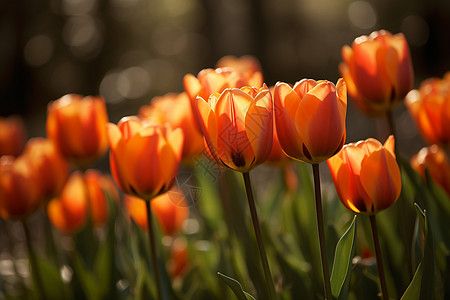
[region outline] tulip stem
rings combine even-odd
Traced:
[[[379,274],[380,282],[382,293],[383,300],[388,300],[388,294],[387,289],[384,272],[382,257],[378,235],[376,222],[375,217],[375,215],[370,215],[370,221],[371,225],[374,244],[376,256],[378,272]]]
[[[151,259],[154,273],[157,290],[157,294],[158,298],[156,299],[164,299],[162,293],[162,286],[160,276],[157,259],[156,247],[154,230],[152,216],[151,206],[150,201],[145,200],[147,213],[148,237],[149,235],[150,249]]]
[[[44,290],[42,281],[39,273],[37,259],[34,250],[32,246],[30,233],[25,221],[22,221],[22,223],[25,235],[26,244],[29,256],[29,260],[31,268],[31,272],[35,281],[36,287],[40,296],[41,299],[46,299],[45,291]]]
[[[331,300],[332,298],[330,279],[327,259],[326,252],[325,240],[324,227],[322,207],[321,192],[320,183],[319,164],[312,164],[313,172],[315,193],[316,213],[317,222],[319,238],[320,249],[321,257],[323,278],[325,294],[325,299]]]
[[[267,258],[262,236],[259,222],[255,205],[249,173],[244,171],[243,175],[246,191],[248,201],[251,214],[252,221],[255,233],[259,251],[264,273],[267,285],[269,292],[269,299],[277,299],[275,288],[273,282],[271,273]]]
[[[393,114],[392,110],[388,110],[386,115],[387,117],[388,124],[390,133],[391,134],[394,136],[394,152],[397,158],[398,156],[398,145],[396,131],[395,123],[393,118]]]

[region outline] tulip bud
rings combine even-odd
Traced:
[[[108,120],[105,103],[102,97],[82,97],[78,95],[69,94],[64,96],[58,100],[52,102],[48,105],[47,128],[47,135],[55,144],[63,155],[69,160],[81,168],[86,168],[100,157],[104,155],[108,147],[105,127]]]
[[[16,157],[21,154],[26,140],[25,128],[22,119],[16,116],[10,116],[12,117],[4,118],[0,117],[0,156],[7,155],[15,156]]]
[[[347,104],[347,95],[345,82],[340,78],[336,85],[328,81],[317,81],[310,79],[303,79],[295,84],[292,89],[287,83],[278,82],[275,87],[274,92],[274,115],[279,142],[284,152],[291,158],[314,164],[317,164],[336,154],[342,147],[345,141],[346,133],[345,123]]]
[[[337,192],[342,203],[349,209],[355,212],[372,215],[393,205],[399,197],[401,190],[401,177],[399,168],[395,158],[394,147],[394,137],[390,136],[383,146],[379,141],[372,138],[354,144],[352,143],[345,145],[341,151],[327,161]]]
[[[344,62],[339,65],[340,72],[347,84],[349,93],[359,107],[368,114],[380,114],[396,107],[404,98],[413,86],[413,72],[408,45],[404,35],[400,33],[393,35],[387,31],[382,30],[374,32],[369,36],[361,36],[355,39],[351,47],[346,45],[342,49],[342,55]]]

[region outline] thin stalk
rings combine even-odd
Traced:
[[[398,149],[397,134],[394,120],[393,119],[393,115],[392,110],[388,110],[386,114],[387,119],[389,128],[389,134],[392,134],[394,137],[394,151],[397,158],[399,153]]]
[[[321,257],[322,267],[322,271],[324,286],[325,295],[325,299],[331,300],[332,298],[330,279],[329,273],[328,264],[326,253],[325,238],[323,216],[322,207],[321,192],[320,183],[319,164],[312,164],[314,181],[315,194],[316,214],[318,230]]]
[[[146,200],[147,217],[148,233],[149,238],[150,246],[151,259],[155,277],[155,283],[156,281],[158,299],[165,299],[163,298],[162,289],[162,283],[160,278],[160,274],[158,266],[157,259],[156,247],[154,230],[152,218],[152,214],[150,202]]]
[[[375,217],[375,215],[370,215],[370,220],[373,238],[376,256],[377,264],[381,287],[383,300],[388,300],[388,294],[387,289],[384,272],[382,256],[380,246],[378,235],[376,222]]]
[[[254,199],[252,189],[249,173],[245,172],[243,174],[246,191],[248,201],[250,209],[252,221],[255,233],[259,251],[264,273],[266,281],[269,294],[268,293],[269,299],[273,300],[277,299],[270,269],[268,262],[266,253],[264,245],[257,213]]]
[[[36,257],[31,241],[30,233],[25,221],[22,221],[23,229],[24,227],[25,237],[26,243],[29,256],[29,259],[31,267],[31,272],[35,281],[37,289],[41,299],[46,299],[45,291],[44,290],[42,281],[39,273],[37,261]]]

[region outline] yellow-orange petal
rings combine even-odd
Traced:
[[[213,159],[220,163],[218,156],[218,127],[216,118],[215,114],[210,105],[202,98],[198,97],[196,100],[196,110],[198,113],[200,126],[203,133],[204,138],[206,147],[208,151]]]

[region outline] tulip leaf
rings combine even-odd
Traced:
[[[243,290],[242,285],[236,280],[219,272],[217,273],[220,277],[232,290],[236,296],[238,300],[256,300],[253,296]]]
[[[65,295],[64,294],[64,284],[60,276],[59,269],[53,264],[47,260],[42,259],[38,257],[36,261],[38,270],[35,270],[34,274],[40,277],[45,296],[49,299],[63,299]]]
[[[347,230],[340,239],[337,244],[335,253],[334,262],[331,275],[331,283],[332,293],[334,297],[338,297],[343,285],[349,274],[350,267],[354,250],[356,231],[356,222],[357,216],[355,215],[352,222]]]
[[[412,280],[402,297],[401,300],[421,300],[434,299],[434,266],[435,262],[434,257],[434,249],[432,232],[426,209],[423,211],[416,203],[415,205],[420,224],[425,236],[424,248],[424,252],[422,260],[417,269]]]
[[[79,280],[84,293],[85,293],[87,299],[92,300],[96,300],[102,298],[101,292],[97,283],[97,281],[94,275],[86,266],[82,258],[78,252],[73,253],[73,264],[75,273]]]

